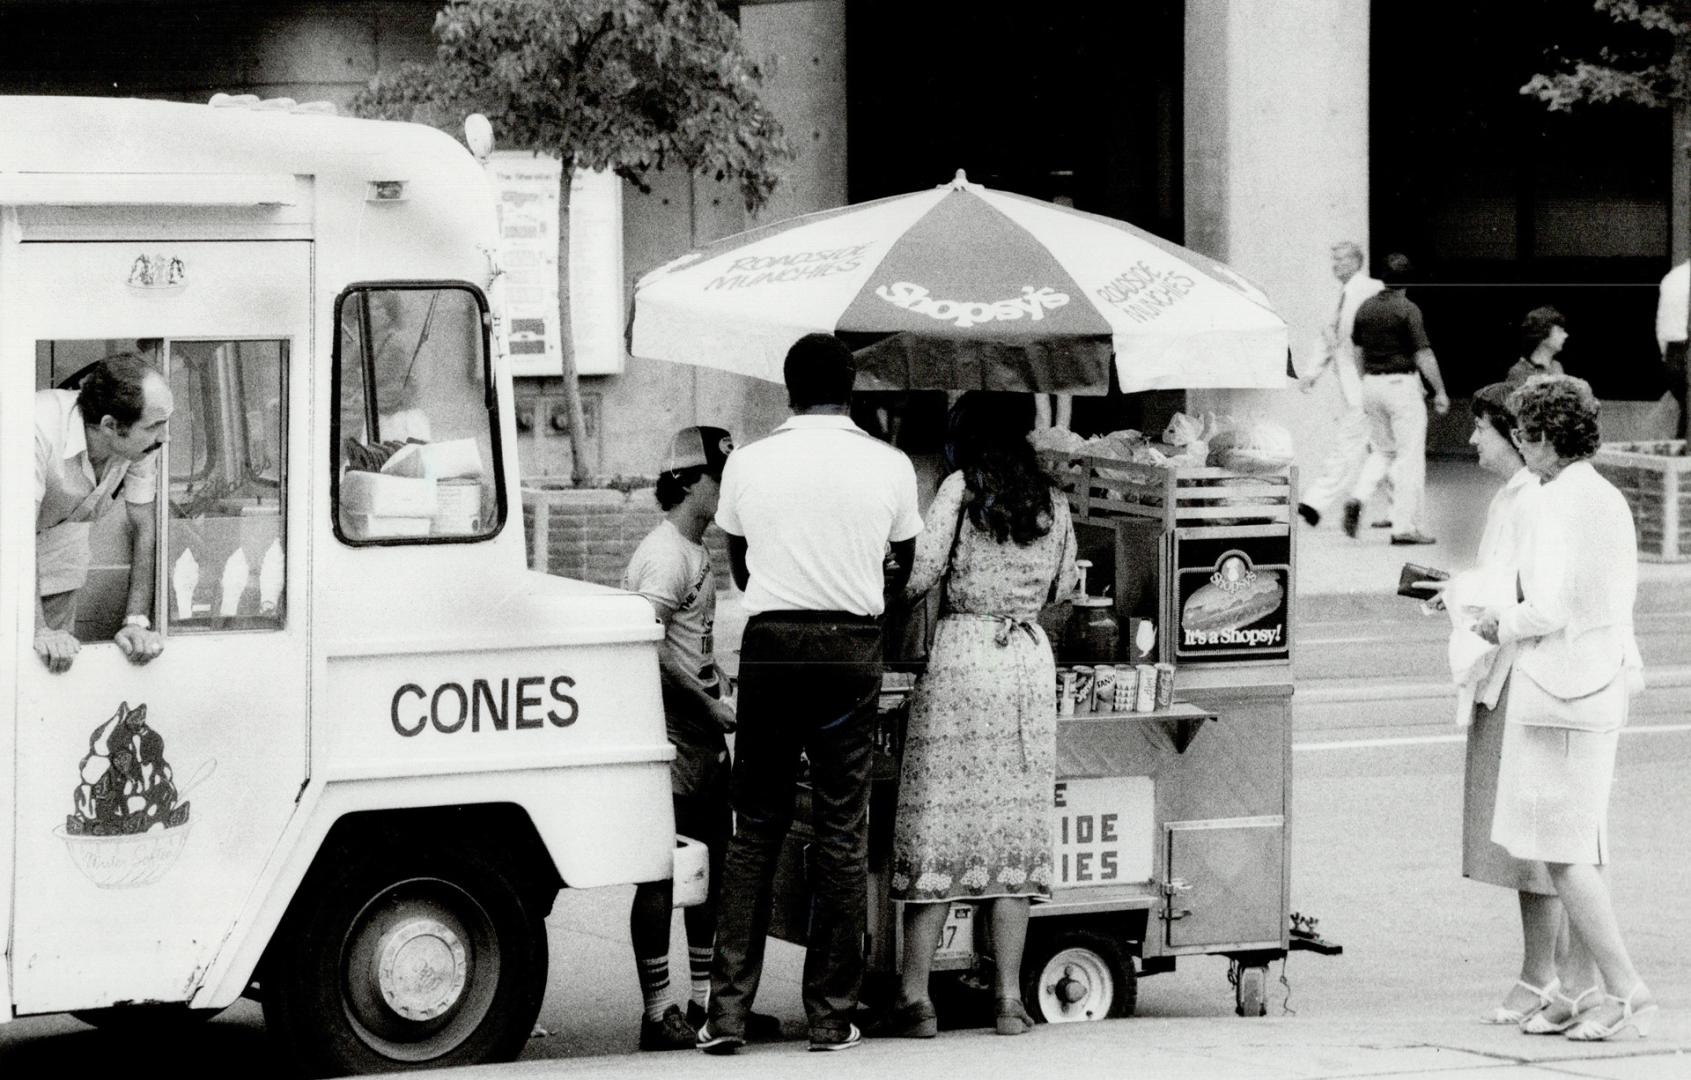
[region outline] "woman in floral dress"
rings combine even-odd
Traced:
[[[979,901],[988,907],[995,965],[999,1034],[1020,1034],[1031,1028],[1018,986],[1030,897],[1049,898],[1053,872],[1049,822],[1055,777],[1055,676],[1052,649],[1036,618],[1044,603],[1073,587],[1075,544],[1068,508],[1026,440],[1033,416],[1028,396],[973,392],[962,397],[950,416],[946,457],[953,468],[930,505],[907,592],[916,598],[944,579],[945,597],[926,671],[913,693],[902,767],[895,831],[891,896],[904,902],[905,934],[900,993],[881,1033],[926,1038],[938,1031],[927,979],[951,900]]]

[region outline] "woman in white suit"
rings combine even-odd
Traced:
[[[1480,612],[1474,630],[1487,641],[1516,647],[1491,838],[1517,858],[1545,862],[1569,920],[1572,946],[1556,1000],[1521,1025],[1528,1034],[1562,1034],[1580,1042],[1648,1032],[1657,1005],[1634,967],[1621,936],[1607,885],[1607,813],[1619,730],[1625,723],[1631,695],[1642,687],[1641,663],[1633,633],[1632,613],[1637,581],[1636,537],[1630,512],[1622,495],[1596,472],[1589,460],[1599,446],[1598,403],[1585,381],[1565,376],[1542,376],[1521,385],[1508,400],[1517,420],[1515,440],[1528,467],[1543,481],[1529,514],[1515,602]]]
[[[1523,932],[1523,957],[1519,977],[1502,1002],[1483,1017],[1486,1023],[1518,1025],[1554,1003],[1560,985],[1556,970],[1567,958],[1567,930],[1561,905],[1544,862],[1517,859],[1491,839],[1501,752],[1516,646],[1486,646],[1470,631],[1465,610],[1509,603],[1515,597],[1519,555],[1532,500],[1539,492],[1539,478],[1528,468],[1514,443],[1515,419],[1506,402],[1514,386],[1499,382],[1480,388],[1473,396],[1474,429],[1468,442],[1477,449],[1480,467],[1506,481],[1490,501],[1474,566],[1448,581],[1420,583],[1440,593],[1436,606],[1450,605],[1454,625],[1450,653],[1458,688],[1457,721],[1467,727],[1462,840],[1462,870],[1464,877],[1517,892]]]

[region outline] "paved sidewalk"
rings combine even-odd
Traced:
[[[1105,1077],[1138,1080],[1324,1080],[1328,1078],[1391,1077],[1395,1080],[1680,1080],[1691,1075],[1691,1022],[1671,1012],[1663,1015],[1651,1039],[1603,1044],[1575,1044],[1558,1037],[1533,1038],[1515,1031],[1433,1015],[1387,1023],[1316,1017],[1165,1019],[1143,1017],[1086,1024],[1040,1026],[1026,1036],[1000,1039],[988,1029],[944,1032],[935,1040],[870,1040],[846,1054],[809,1055],[801,1042],[752,1046],[728,1058],[678,1053],[661,1057],[635,1054],[525,1062],[499,1068],[500,1077],[644,1078],[667,1069],[689,1077],[784,1080],[803,1075],[833,1078],[1023,1077],[1078,1078]]]

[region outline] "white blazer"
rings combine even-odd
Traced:
[[[1585,460],[1569,464],[1534,496],[1527,517],[1525,543],[1521,546],[1520,585],[1524,599],[1500,611],[1498,634],[1501,644],[1520,643],[1514,667],[1552,695],[1572,700],[1602,689],[1626,668],[1637,688],[1642,665],[1634,635],[1632,613],[1637,587],[1637,546],[1633,519],[1623,496]]]

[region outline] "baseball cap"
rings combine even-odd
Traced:
[[[726,429],[710,426],[691,426],[678,430],[670,441],[660,469],[664,472],[672,472],[701,466],[710,472],[720,472],[733,448],[732,437]]]

